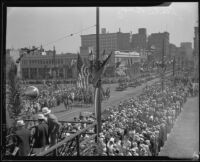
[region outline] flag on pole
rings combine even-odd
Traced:
[[[105,60],[106,58],[106,54],[104,49],[102,56],[102,60]]]
[[[81,68],[83,64],[82,58],[81,58],[80,54],[78,54],[77,63],[77,69],[80,74],[81,72]]]
[[[77,63],[78,77],[77,81],[78,83],[78,87],[81,88],[83,87],[83,83],[82,78],[81,71],[83,64],[82,58],[81,58],[80,54],[78,54]]]
[[[91,52],[89,54],[89,60],[94,60],[95,54],[94,56],[91,49]]]
[[[100,77],[103,73],[105,69],[105,66],[108,62],[112,54],[112,51],[111,53],[106,59],[101,66],[100,69],[99,69],[94,77],[93,81],[92,81],[95,86],[96,86],[97,83]]]
[[[89,76],[90,74],[88,66],[86,69],[85,67],[85,77],[86,89],[88,88],[89,82]]]
[[[89,68],[84,64],[80,55],[81,54],[78,54],[77,65],[78,75],[78,79],[80,83],[80,87],[85,88],[83,89],[87,89],[89,80],[88,81],[89,77]]]

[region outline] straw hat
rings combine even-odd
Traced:
[[[16,126],[18,127],[26,125],[25,124],[23,120],[18,120]]]
[[[46,120],[46,117],[42,114],[38,114],[38,120]]]
[[[112,136],[110,139],[111,142],[114,142],[114,138]]]
[[[51,114],[51,110],[47,107],[43,107],[45,108],[42,108],[42,113],[45,115],[49,114],[50,112]]]

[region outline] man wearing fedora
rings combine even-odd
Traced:
[[[16,156],[28,156],[28,155],[30,151],[31,136],[31,132],[27,129],[25,128],[25,124],[23,120],[18,120],[16,125],[17,129],[17,131],[15,133],[16,137],[15,135],[16,138],[14,139],[16,143],[17,144],[15,145],[19,147],[19,151],[17,152]]]
[[[47,121],[46,117],[42,114],[38,114],[38,122],[39,124],[33,128],[32,132],[33,136],[33,149],[34,147],[33,152],[37,154],[38,154],[43,151],[46,150],[47,146],[48,144],[49,146],[48,130],[48,126],[46,121]]]
[[[47,116],[48,132],[50,140],[50,147],[56,144],[57,135],[59,131],[61,125],[58,121],[57,117],[53,114],[52,114],[50,109],[48,107],[44,107],[43,109],[42,107],[42,113],[43,113],[46,118]]]

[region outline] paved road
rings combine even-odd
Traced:
[[[168,156],[174,158],[192,158],[194,152],[198,153],[199,151],[199,101],[198,97],[194,97],[196,98],[189,98],[185,105],[184,104],[183,110],[177,119],[175,124],[170,134],[169,135],[167,140],[162,150],[159,155],[160,156]]]
[[[111,96],[108,101],[103,101],[102,104],[102,112],[106,107],[110,106],[114,106],[117,105],[122,101],[129,98],[130,97],[138,95],[142,92],[142,90],[146,85],[150,85],[154,83],[154,82],[159,80],[158,78],[147,82],[148,83],[142,84],[142,85],[135,88],[131,88],[131,87],[124,91],[115,91],[117,84],[107,85],[102,85],[105,87],[110,87]],[[72,110],[66,111],[63,104],[62,104],[58,107],[60,108],[54,108],[53,111],[58,118],[60,120],[64,120],[69,121],[73,120],[74,117],[79,115],[81,111],[82,112],[94,112],[94,105],[88,108],[73,108]]]

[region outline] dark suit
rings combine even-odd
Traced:
[[[55,143],[56,145],[56,135],[59,131],[59,129],[61,125],[58,121],[57,117],[53,114],[49,114],[48,117],[47,121],[48,125],[48,132],[50,139],[50,144],[52,147]]]
[[[33,137],[35,140],[34,146],[32,147],[36,148],[40,148],[44,147],[49,144],[48,133],[48,125],[46,123],[43,123],[39,124],[39,125],[35,127],[35,132],[33,136]]]
[[[31,134],[31,133],[28,129],[22,128],[21,130],[17,130],[16,132],[17,144],[19,147],[19,151],[17,155],[20,156],[28,156],[28,155],[30,151]]]

